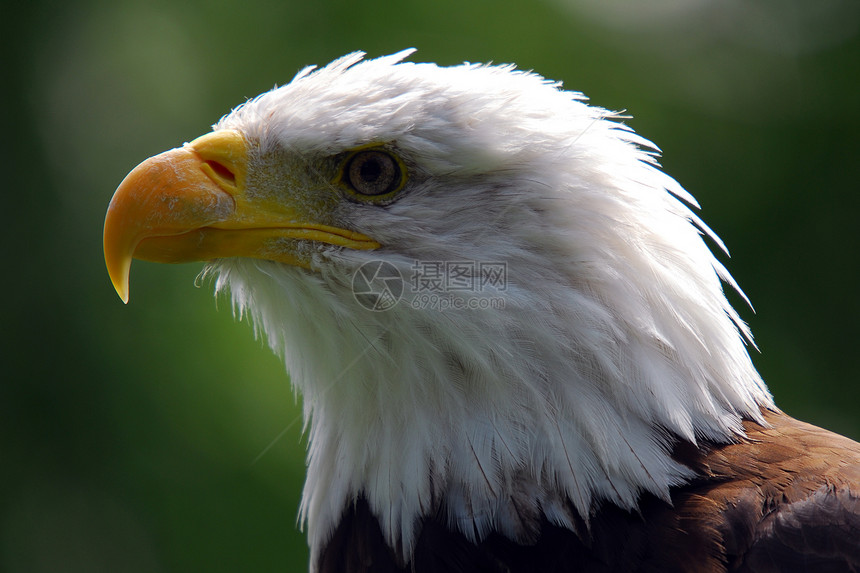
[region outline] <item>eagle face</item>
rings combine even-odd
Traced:
[[[744,420],[765,424],[762,412],[775,406],[746,351],[750,333],[724,296],[721,280],[737,288],[701,237],[719,240],[692,211],[696,201],[655,164],[656,147],[616,120],[616,114],[586,104],[582,95],[510,66],[465,65],[447,68],[402,62],[411,50],[369,61],[354,53],[320,69],[306,68],[290,83],[242,104],[213,126],[213,132],[142,163],[119,185],[105,221],[105,257],[118,294],[127,302],[131,258],[170,262],[203,261],[219,292],[228,292],[239,315],[248,315],[286,365],[294,385],[303,393],[309,438],[308,475],[301,508],[316,565],[339,525],[359,500],[367,505],[384,541],[401,564],[409,563],[428,518],[477,545],[497,534],[516,543],[533,543],[545,523],[574,532],[604,505],[635,511],[643,494],[668,502],[675,491],[699,474],[672,454],[678,444],[728,444],[744,439]],[[356,277],[382,264],[399,284],[398,299],[380,311],[356,295]],[[482,295],[495,297],[495,306],[455,304]],[[504,269],[504,281],[487,284],[488,268]]]

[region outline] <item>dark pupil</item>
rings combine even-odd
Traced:
[[[366,195],[380,195],[388,192],[396,187],[400,179],[400,174],[396,163],[388,154],[377,151],[363,151],[354,156],[347,167],[347,180],[356,192]]]
[[[382,167],[379,158],[374,157],[366,159],[361,165],[360,170],[360,175],[363,181],[370,183],[376,182],[382,171]]]

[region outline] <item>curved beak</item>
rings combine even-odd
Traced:
[[[109,205],[104,225],[104,252],[107,269],[114,287],[123,302],[128,302],[130,265],[133,258],[160,262],[177,263],[238,256],[268,259],[306,267],[309,263],[295,249],[284,248],[284,239],[313,240],[355,249],[374,249],[381,245],[365,235],[336,227],[314,223],[302,215],[300,206],[247,195],[248,147],[243,135],[233,130],[220,130],[203,136],[180,148],[170,150],[146,160],[131,171],[117,189]]]

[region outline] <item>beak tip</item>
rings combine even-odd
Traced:
[[[124,304],[128,304],[129,298],[129,290],[128,275],[126,274],[123,280],[112,280],[113,286],[117,294]]]
[[[106,264],[111,282],[117,294],[125,305],[129,299],[129,280],[131,261],[131,255],[119,257],[111,256],[113,252],[106,248]]]

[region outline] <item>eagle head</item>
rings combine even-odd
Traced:
[[[694,213],[695,200],[656,165],[656,147],[619,121],[619,115],[587,104],[583,95],[511,66],[463,65],[448,67],[402,61],[411,51],[370,60],[353,53],[320,69],[306,68],[289,83],[242,104],[215,124],[211,133],[142,163],[120,184],[107,213],[104,238],[108,270],[120,296],[127,301],[131,258],[168,262],[208,261],[204,272],[282,357],[301,395],[309,438],[308,473],[301,509],[314,554],[329,540],[344,510],[360,498],[366,501],[390,547],[407,562],[422,518],[441,515],[448,527],[477,542],[494,532],[527,540],[542,519],[571,529],[605,503],[632,510],[645,492],[663,499],[693,472],[670,455],[677,442],[732,442],[743,434],[742,419],[761,420],[761,409],[774,406],[748,355],[749,331],[725,298],[722,283],[738,288],[703,240],[720,241]]]

